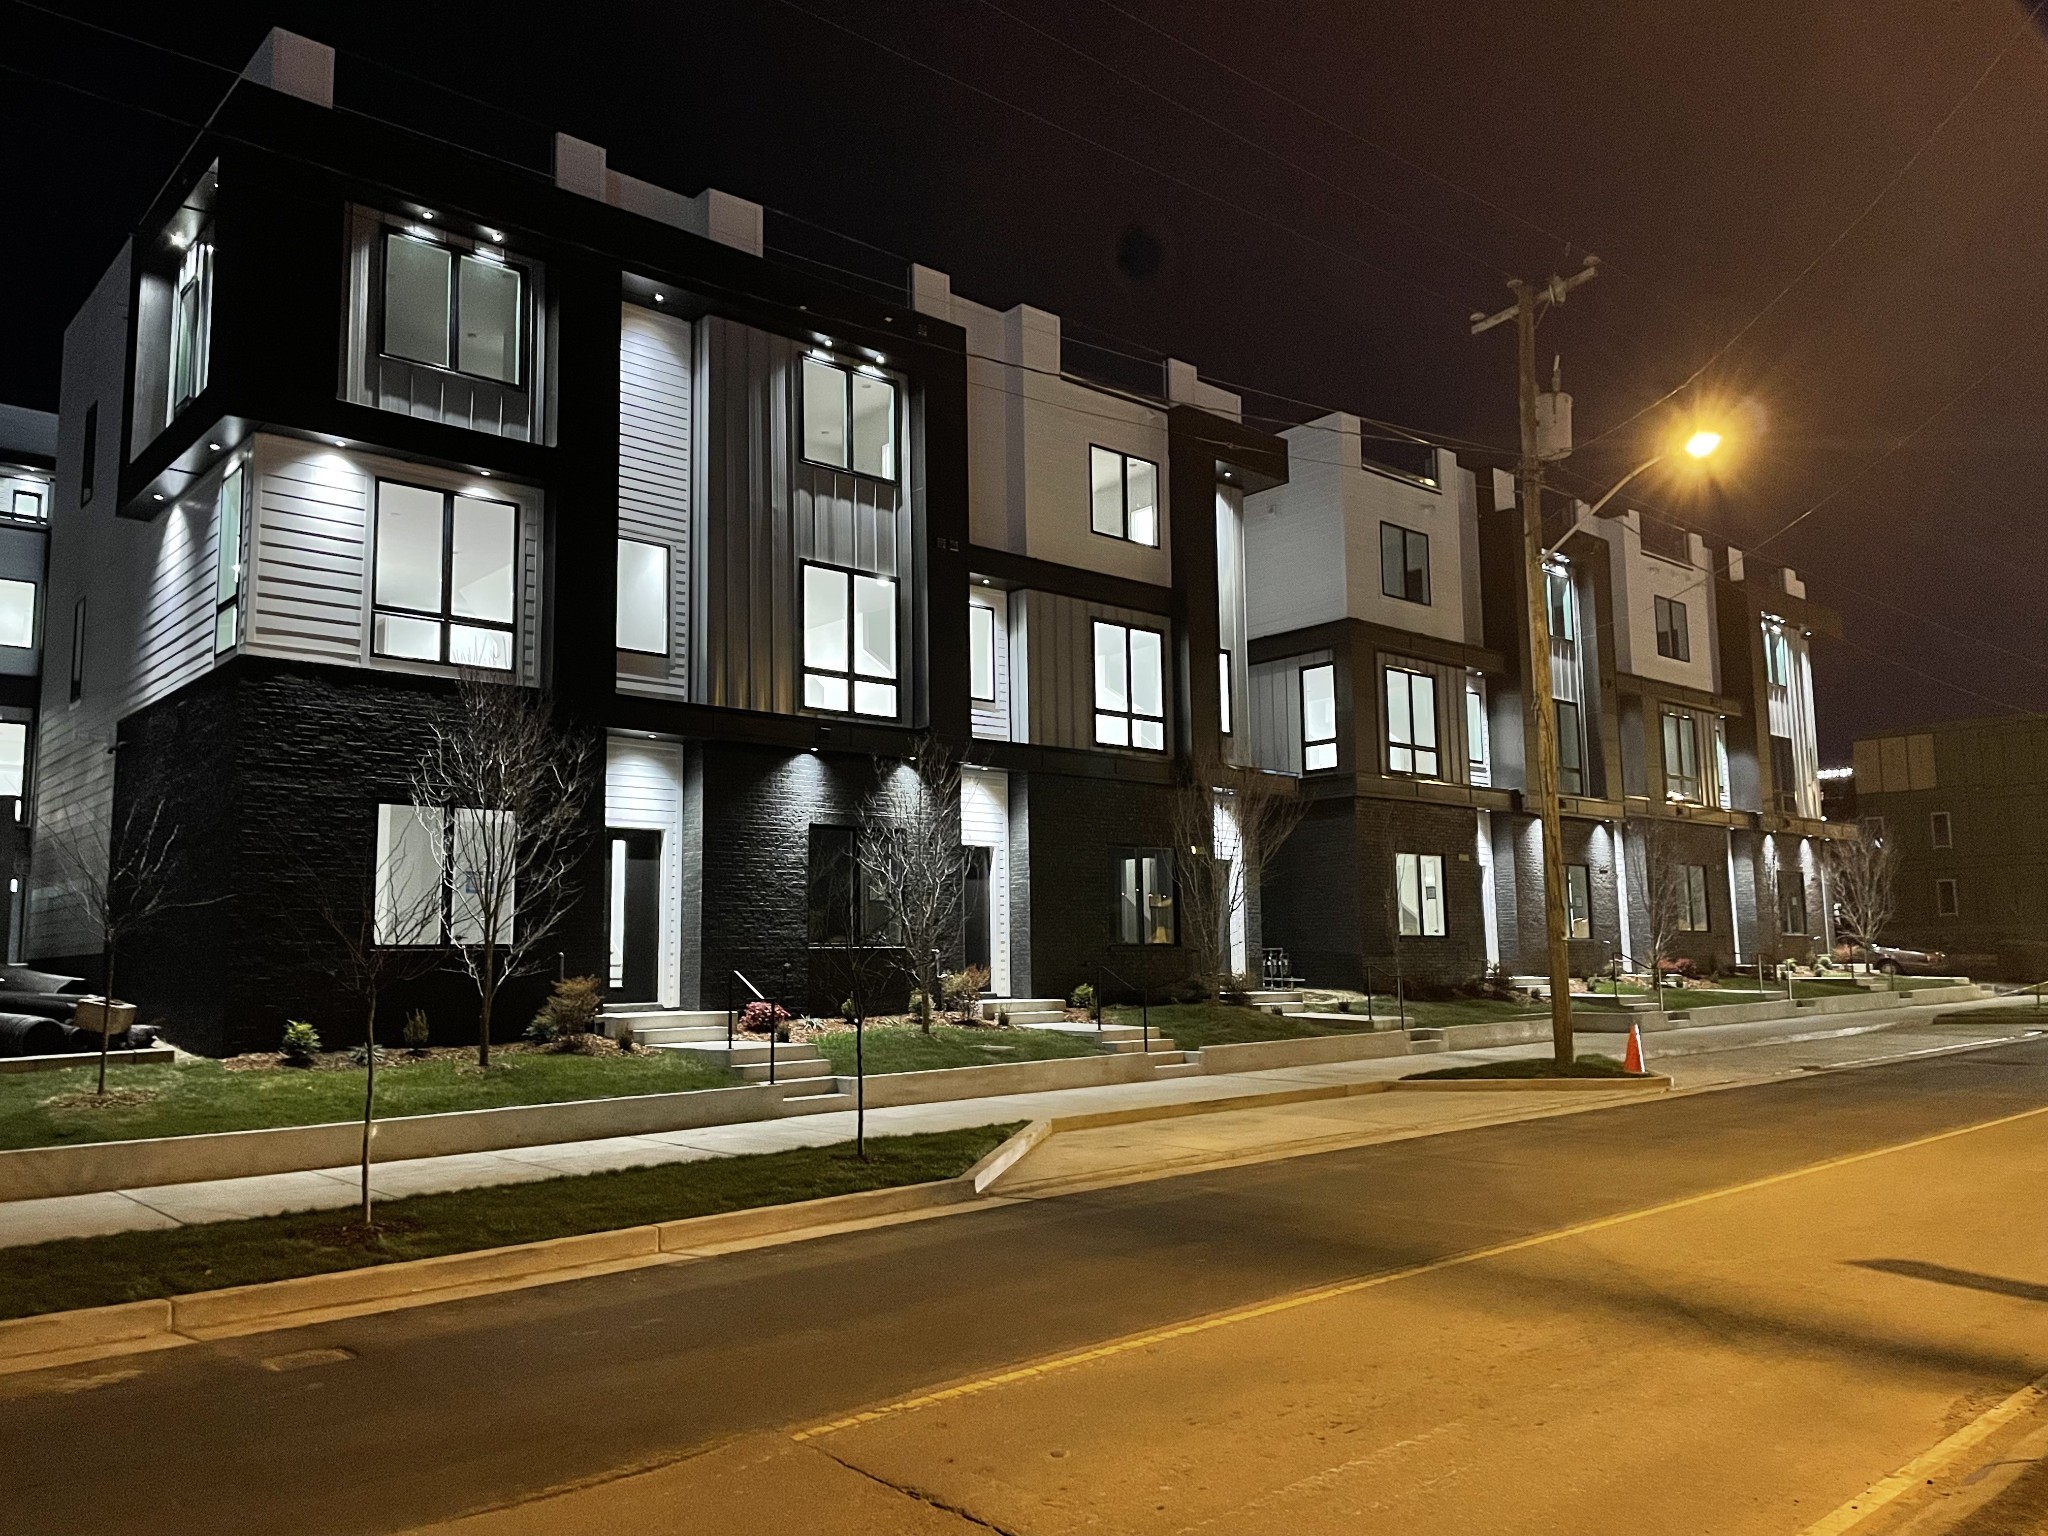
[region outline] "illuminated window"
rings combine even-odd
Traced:
[[[1098,621],[1093,624],[1094,688],[1094,733],[1096,744],[1164,751],[1164,636],[1158,631]]]
[[[1177,939],[1172,853],[1162,849],[1112,849],[1112,865],[1115,877],[1115,942],[1136,945],[1172,945]]]
[[[1091,525],[1095,533],[1152,547],[1159,545],[1159,477],[1156,463],[1095,445],[1090,450],[1091,490]]]
[[[896,388],[893,382],[878,373],[807,355],[802,364],[803,455],[812,462],[886,480],[896,479]]]
[[[985,603],[969,602],[969,656],[970,694],[974,700],[990,703],[995,701],[995,611]]]
[[[217,498],[216,615],[214,642],[216,654],[232,650],[240,639],[240,624],[244,578],[243,542],[245,478],[241,464],[232,465],[222,479]]]
[[[1399,931],[1404,936],[1436,937],[1445,935],[1444,860],[1440,854],[1397,853],[1395,857],[1399,923]]]
[[[890,718],[898,716],[897,585],[893,578],[807,563],[803,567],[803,624],[804,706],[809,709]]]
[[[1435,677],[1390,665],[1384,670],[1387,713],[1388,766],[1391,773],[1435,779],[1440,774]]]
[[[621,538],[617,542],[617,601],[615,646],[618,650],[651,655],[668,655],[670,642],[669,597],[669,546]]]
[[[506,671],[513,668],[518,513],[512,504],[390,481],[377,482],[372,651],[379,656]]]
[[[521,269],[480,253],[462,252],[410,234],[393,231],[385,237],[382,351],[388,356],[515,386],[522,380],[525,337],[525,279]]]
[[[1323,664],[1302,669],[1300,676],[1303,752],[1304,772],[1332,769],[1338,766],[1337,723],[1333,664]]]
[[[1590,871],[1588,866],[1581,864],[1566,865],[1566,901],[1567,935],[1574,940],[1591,938]]]

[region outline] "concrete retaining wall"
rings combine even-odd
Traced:
[[[1014,1094],[1150,1081],[1153,1076],[1152,1062],[1140,1052],[913,1072],[871,1075],[866,1079],[865,1100],[868,1109]],[[850,1095],[855,1091],[855,1079],[843,1076],[836,1079],[839,1092]]]
[[[348,1166],[360,1159],[360,1124],[340,1123],[153,1139],[0,1151],[0,1201]],[[392,1118],[376,1122],[373,1147],[379,1162],[731,1124],[776,1117],[788,1085],[764,1085]]]
[[[1483,1049],[1550,1040],[1552,1025],[1548,1018],[1536,1019],[1447,1026],[1441,1030],[1445,1051]]]
[[[1303,1039],[1229,1044],[1202,1048],[1199,1053],[1204,1074],[1248,1072],[1408,1055],[1409,1038],[1401,1031],[1381,1031]]]

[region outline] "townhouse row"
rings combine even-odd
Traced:
[[[33,856],[22,948],[39,964],[93,970],[101,942],[75,856],[144,814],[178,830],[182,903],[135,943],[122,974],[191,1049],[266,1048],[287,1015],[350,1036],[316,916],[323,893],[411,881],[425,824],[409,804],[408,775],[467,667],[544,690],[565,722],[604,741],[604,773],[558,967],[604,977],[616,1008],[721,1007],[737,972],[813,1012],[837,1007],[862,904],[855,853],[864,802],[932,733],[967,753],[959,825],[971,858],[962,962],[988,965],[999,996],[1061,995],[1102,973],[1122,988],[1162,987],[1189,971],[1174,858],[1178,788],[1216,763],[1293,777],[1310,810],[1222,941],[1226,968],[1353,986],[1538,968],[1544,942],[1536,822],[1523,804],[1520,522],[1505,475],[1335,415],[1272,433],[1246,421],[1238,397],[1170,360],[1150,390],[1082,376],[1049,312],[980,305],[922,266],[891,302],[774,259],[760,207],[711,189],[687,198],[613,169],[601,148],[558,134],[543,176],[335,108],[332,52],[274,32],[66,333],[32,786]],[[1573,537],[1550,570],[1551,670],[1563,747],[1571,929],[1581,969],[1633,962],[1648,940],[1645,838],[1685,870],[1681,950],[1704,965],[1746,963],[1827,942],[1808,641],[1835,627],[1794,576],[1685,534],[1674,544],[1630,514]],[[418,994],[450,1039],[474,1026],[453,981],[428,978]],[[1225,800],[1208,850],[1226,869],[1235,849]],[[462,938],[455,905],[432,942]]]

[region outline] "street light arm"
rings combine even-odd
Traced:
[[[1670,454],[1661,452],[1636,466],[1575,520],[1571,527],[1556,541],[1544,550],[1546,556],[1556,554],[1566,542],[1593,522],[1621,490],[1650,469],[1664,460]]]

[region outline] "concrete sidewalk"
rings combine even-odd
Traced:
[[[1379,1096],[1261,1111],[1257,1131],[1239,1125],[1240,1116],[1203,1116],[1215,1129],[1193,1132],[1184,1120],[1140,1138],[1101,1138],[1104,1176],[1127,1176],[1147,1157],[1164,1169],[1199,1156],[1253,1155],[1261,1144],[1277,1156],[1322,1144],[1438,1133],[1485,1123],[1591,1109],[1618,1101],[1605,1095],[1525,1093]],[[1731,1086],[1874,1057],[1911,1054],[2024,1031],[2032,1022],[2020,1008],[2011,1030],[1940,1028],[1942,1013],[1988,1005],[1978,1002],[1847,1017],[1838,1026],[1819,1018],[1707,1027],[1647,1035],[1653,1067],[1672,1076],[1676,1090]],[[852,1112],[379,1164],[372,1169],[372,1188],[383,1199],[851,1141],[855,1131]],[[869,1136],[899,1135],[1165,1105],[1228,1101],[1295,1089],[1394,1079],[1438,1066],[1548,1055],[1548,1042],[1416,1058],[1412,1056],[873,1109],[865,1116]],[[0,1246],[350,1206],[358,1197],[358,1171],[343,1168],[0,1203]],[[1580,1051],[1620,1053],[1620,1036],[1580,1032]],[[1076,1168],[1047,1163],[1046,1178],[1076,1178]]]

